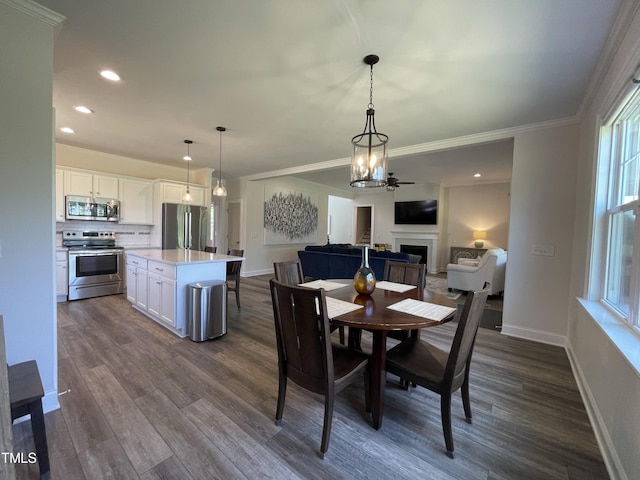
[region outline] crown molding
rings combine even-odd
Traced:
[[[389,158],[398,158],[481,144],[494,142],[513,138],[514,136],[539,130],[564,126],[578,123],[580,119],[576,116],[564,118],[487,132],[403,147],[394,148],[389,150]],[[297,174],[346,166],[350,164],[350,157],[343,158],[260,173],[240,177],[240,180],[252,181],[285,176],[293,176]]]
[[[0,0],[0,4],[4,4],[53,27],[60,25],[66,18],[66,17],[43,6],[31,0]]]
[[[591,106],[597,94],[611,70],[615,57],[637,14],[640,8],[640,3],[636,0],[625,0],[621,6],[615,20],[598,60],[585,94],[578,110],[577,117],[582,119]],[[620,75],[628,76],[629,71],[634,72],[638,67],[636,57],[627,59],[625,67],[619,70]]]

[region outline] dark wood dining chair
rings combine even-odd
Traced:
[[[304,282],[304,277],[300,260],[298,259],[279,262],[274,262],[274,274],[276,280],[289,285],[294,285],[296,286]],[[330,328],[331,333],[337,329],[339,332],[339,341],[343,346],[345,343],[345,330],[344,326],[335,326],[331,325]]]
[[[290,285],[298,285],[304,282],[304,278],[301,263],[299,259],[284,261],[278,262],[274,262],[274,276],[277,281]]]
[[[418,264],[399,262],[388,260],[385,262],[384,273],[384,280],[397,283],[409,285],[414,285],[419,288],[424,288],[425,284],[425,277],[426,273],[425,264]]]
[[[283,416],[287,384],[288,379],[305,389],[324,396],[324,420],[320,454],[323,459],[329,447],[335,395],[358,378],[358,374],[363,374],[365,385],[365,410],[370,411],[369,373],[368,368],[369,360],[368,355],[331,342],[325,292],[321,289],[313,289],[288,285],[273,279],[270,282],[278,355],[279,384],[276,414],[276,424],[280,423]]]
[[[203,251],[210,253],[216,253],[217,251],[217,247],[215,246],[207,246],[209,245],[205,246],[205,250]]]
[[[383,280],[391,282],[409,285],[414,285],[418,288],[424,288],[426,271],[425,264],[413,264],[388,260],[385,263]],[[349,343],[353,348],[361,349],[361,339],[362,329],[350,329],[349,334]],[[392,330],[388,332],[387,337],[399,340],[405,340],[410,337],[410,332],[405,330]]]
[[[396,283],[410,285],[414,285],[418,288],[424,288],[425,284],[426,264],[413,264],[388,260],[385,262],[384,275],[384,280]],[[410,331],[389,331],[387,337],[405,341],[410,335]]]
[[[241,259],[240,261],[231,261],[227,262],[227,269],[226,273],[227,285],[227,292],[231,291],[235,292],[235,296],[238,310],[240,307],[240,299],[239,295],[240,281],[240,274],[242,263]],[[229,249],[227,255],[236,256],[240,257],[244,256],[244,250],[240,249]],[[231,280],[233,284],[230,283]]]
[[[486,284],[483,290],[469,293],[458,319],[458,324],[450,351],[446,352],[435,346],[414,337],[405,340],[387,352],[386,371],[399,377],[404,388],[411,382],[441,395],[441,418],[447,453],[453,459],[454,448],[451,421],[451,399],[454,392],[460,388],[467,422],[471,423],[471,413],[469,391],[469,373],[472,353],[478,328],[489,291]]]

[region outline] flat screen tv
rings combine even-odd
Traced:
[[[394,223],[405,225],[437,225],[437,200],[421,200],[417,201],[413,201],[395,202],[394,209]]]

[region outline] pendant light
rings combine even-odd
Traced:
[[[183,160],[187,161],[187,182],[186,192],[183,198],[184,202],[190,202],[192,199],[190,192],[190,185],[189,187],[190,179],[190,164],[191,160],[190,153],[190,146],[193,142],[193,141],[185,139],[184,142],[187,146],[187,155],[183,156]]]
[[[222,154],[222,133],[226,131],[225,127],[218,126],[216,129],[220,134],[220,157],[219,172],[219,176],[216,187],[212,191],[213,196],[217,196],[222,197],[227,196],[227,191],[223,184],[221,176]]]
[[[374,116],[373,93],[373,65],[377,64],[379,60],[378,55],[367,55],[363,60],[365,64],[370,65],[370,94],[368,107],[366,113],[366,119],[364,131],[352,138],[353,152],[351,162],[351,171],[350,186],[355,187],[382,187],[386,185],[387,151],[388,136],[376,131]]]

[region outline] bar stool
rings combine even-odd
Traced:
[[[30,414],[32,431],[41,479],[48,478],[50,469],[42,400],[44,392],[36,360],[28,361],[8,366],[8,379],[11,416],[12,422],[18,418]]]

